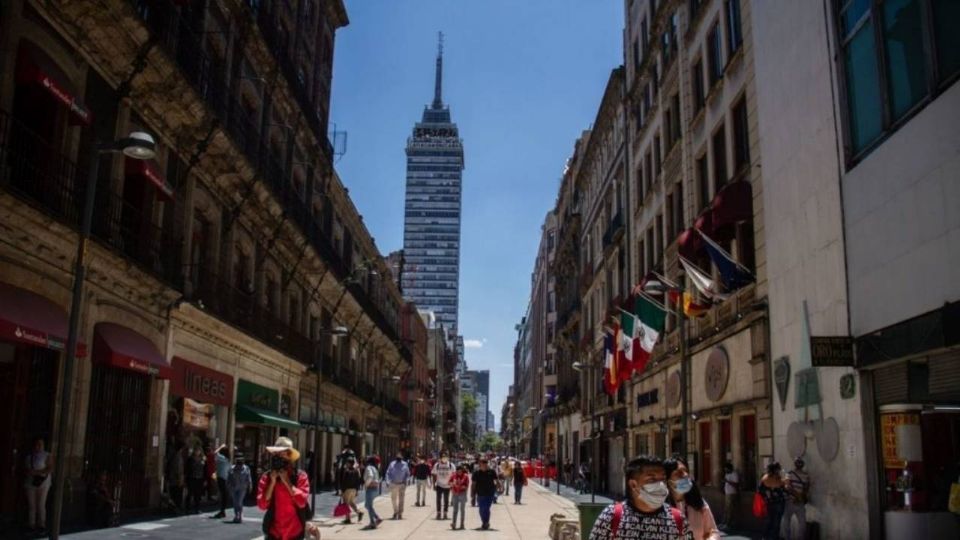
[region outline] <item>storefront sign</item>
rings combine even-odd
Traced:
[[[240,379],[237,386],[237,404],[250,406],[270,411],[277,411],[279,406],[279,392],[242,379]]]
[[[718,401],[724,394],[727,384],[729,376],[729,358],[724,348],[720,347],[715,347],[710,353],[707,360],[704,377],[707,398],[712,401]]]
[[[906,412],[902,413],[885,413],[880,415],[881,425],[881,438],[884,467],[890,469],[900,469],[905,467],[907,461],[904,457],[899,455],[898,448],[898,432],[903,432],[902,426],[919,426],[920,422],[920,414],[911,412]]]
[[[200,402],[226,406],[231,406],[233,399],[233,377],[223,373],[201,366],[178,357],[174,357],[172,362],[173,374],[170,384],[170,392],[174,395],[189,398]]]
[[[658,389],[653,389],[653,390],[637,395],[637,409],[639,409],[658,403]]]
[[[854,367],[853,339],[848,336],[837,336],[821,337],[811,336],[810,339],[812,362],[813,367],[846,366]]]
[[[182,424],[186,427],[198,430],[207,430],[210,425],[210,420],[214,413],[214,405],[201,403],[188,398],[183,399],[183,407]]]

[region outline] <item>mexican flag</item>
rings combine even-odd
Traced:
[[[635,302],[634,309],[634,314],[639,324],[639,342],[640,348],[645,355],[642,363],[645,364],[658,340],[660,335],[663,331],[666,315],[666,311],[664,307],[644,295],[638,295]]]
[[[620,310],[620,347],[621,353],[620,380],[628,380],[634,371],[638,371],[642,372],[646,362],[641,347],[640,332],[640,324],[634,314]]]

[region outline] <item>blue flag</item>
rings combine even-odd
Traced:
[[[743,287],[755,281],[754,275],[747,269],[735,261],[730,254],[708,237],[701,232],[700,234],[705,241],[705,247],[710,257],[720,273],[720,279],[727,291],[733,291]]]

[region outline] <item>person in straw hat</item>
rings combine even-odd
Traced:
[[[267,512],[263,520],[263,532],[268,540],[293,540],[302,539],[307,531],[307,522],[309,511],[307,503],[310,492],[310,485],[307,473],[297,468],[296,463],[301,455],[293,446],[293,442],[288,437],[279,437],[274,445],[265,447],[270,456],[269,471],[263,474],[259,481],[257,499],[258,508]]]

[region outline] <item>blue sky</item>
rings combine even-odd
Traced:
[[[465,159],[461,254],[460,329],[467,343],[466,357],[469,368],[491,370],[490,408],[499,421],[500,409],[513,378],[512,358],[516,335],[514,328],[524,314],[530,293],[530,279],[543,220],[553,205],[564,165],[580,132],[592,124],[610,71],[622,62],[623,2],[616,0],[346,0],[350,24],[336,34],[331,123],[347,134],[346,153],[335,166],[383,255],[402,247],[406,139],[432,97],[438,30],[445,34],[443,96],[464,141]]]

